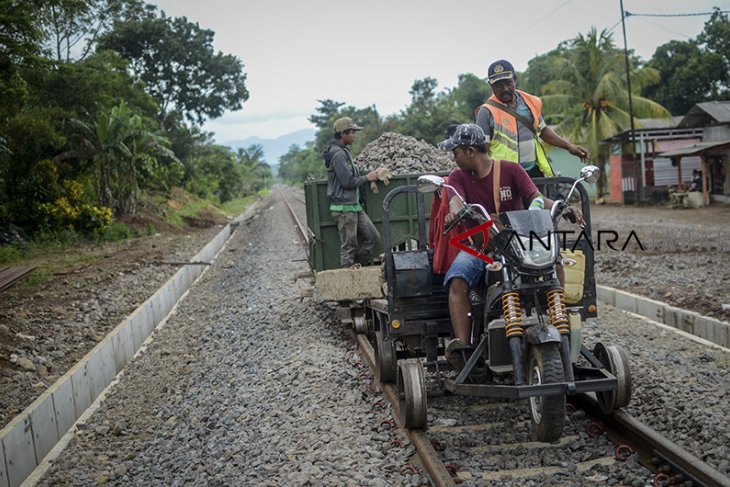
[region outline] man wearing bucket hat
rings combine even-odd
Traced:
[[[349,117],[341,117],[334,122],[334,139],[323,153],[328,179],[327,194],[330,204],[331,214],[337,225],[340,238],[340,266],[346,268],[358,265],[368,265],[372,256],[372,252],[380,238],[379,233],[360,203],[360,186],[378,179],[383,169],[379,168],[373,171],[362,172],[354,165],[352,155],[348,147],[354,142],[357,132],[363,129]]]
[[[540,139],[551,145],[564,149],[584,162],[588,161],[588,151],[584,148],[574,144],[562,137],[545,124],[542,114],[542,101],[537,97],[516,89],[516,76],[513,66],[507,60],[500,60],[491,64],[488,69],[488,80],[494,94],[476,110],[476,124],[482,128],[487,136],[491,154],[494,159],[501,159],[520,163],[531,177],[554,176],[553,172]]]

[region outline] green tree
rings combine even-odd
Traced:
[[[395,123],[386,123],[380,116],[375,106],[360,108],[352,106],[344,106],[344,103],[328,99],[319,101],[321,105],[316,109],[318,113],[308,119],[318,128],[313,146],[310,148],[321,158],[323,153],[333,140],[334,133],[333,126],[336,119],[343,117],[350,117],[359,125],[363,127],[351,149],[353,155],[357,156],[368,143],[380,136],[383,132],[394,129]],[[298,150],[306,150],[301,148]]]
[[[474,121],[476,109],[483,104],[486,99],[491,95],[491,89],[487,81],[471,73],[459,74],[457,86],[448,93],[448,97],[455,106],[456,113],[454,123],[468,123]]]
[[[631,124],[625,80],[622,75],[623,59],[622,52],[614,47],[611,36],[605,29],[599,34],[594,27],[587,35],[579,35],[569,43],[569,48],[558,64],[558,73],[560,77],[546,84],[542,89],[546,94],[542,97],[546,113],[553,113],[560,122],[557,129],[572,140],[588,148],[593,157],[597,157],[600,167],[605,167],[607,147],[601,141],[629,128]],[[663,107],[652,100],[632,94],[634,117],[644,118],[671,117],[670,113]],[[632,88],[639,92],[645,86],[659,82],[659,72],[650,68],[634,68],[631,73]],[[635,127],[641,127],[640,123],[635,120]]]
[[[302,185],[307,179],[312,178],[319,180],[326,178],[326,170],[322,155],[313,149],[313,142],[309,142],[303,148],[297,144],[293,144],[289,149],[289,151],[280,158],[278,176],[284,181],[290,184],[298,186]]]
[[[215,51],[213,47],[214,31],[200,28],[197,23],[190,22],[184,17],[170,18],[163,15],[159,18],[149,18],[120,22],[115,25],[113,30],[100,38],[98,48],[114,50],[130,61],[133,72],[144,81],[149,91],[161,106],[160,119],[169,111],[178,111],[189,121],[200,124],[207,118],[218,118],[226,110],[238,110],[249,97],[245,84],[246,76],[243,72],[243,64],[238,58]]]
[[[663,83],[645,88],[643,94],[666,106],[673,113],[679,115],[686,114],[694,104],[705,101],[730,98],[730,25],[727,16],[716,9],[711,18],[705,25],[703,32],[695,40],[683,41],[673,40],[658,47],[648,65],[658,70]]]
[[[127,70],[128,62],[112,51],[102,51],[91,55],[83,60],[74,62],[59,62],[50,64],[44,69],[26,73],[26,77],[34,93],[32,104],[57,106],[68,114],[68,118],[83,118],[118,105],[121,100],[125,99],[125,105],[134,111],[146,117],[155,117],[159,108],[155,100],[145,92],[143,84],[132,77]]]
[[[649,87],[644,92],[645,96],[655,99],[664,105],[673,113],[680,115],[687,113],[693,105],[700,102],[718,98],[721,81],[717,75],[722,72],[724,65],[722,57],[715,53],[704,53],[696,42],[671,41],[658,47],[648,65],[659,70],[663,83]]]
[[[529,93],[539,96],[543,94],[543,87],[555,78],[556,74],[560,68],[560,58],[564,56],[567,49],[567,42],[562,42],[554,49],[544,54],[539,55],[533,58],[529,61],[527,70],[523,73],[517,73],[517,84],[518,88]]]
[[[715,7],[712,16],[705,24],[703,32],[697,37],[697,42],[703,46],[708,53],[713,53],[722,57],[724,61],[724,69],[718,72],[719,77],[725,91],[730,90],[730,22],[726,13],[722,12],[718,7]]]
[[[36,26],[35,11],[43,3],[37,0],[0,0],[0,59],[3,70],[9,68],[11,63],[17,63],[24,59],[34,56],[39,53],[42,36],[42,31]]]
[[[134,215],[136,209],[136,204],[139,187],[139,174],[142,169],[150,173],[156,162],[155,155],[160,154],[170,158],[175,157],[167,147],[168,142],[165,138],[155,134],[146,128],[142,117],[132,112],[122,100],[118,106],[114,107],[108,112],[101,112],[95,124],[91,125],[78,120],[70,121],[78,130],[80,138],[80,150],[59,156],[58,160],[70,157],[93,160],[98,176],[96,182],[100,206],[112,208],[116,216]]]
[[[273,178],[270,166],[264,161],[264,155],[263,146],[259,144],[253,144],[246,148],[238,148],[237,157],[241,170],[243,182],[243,189],[246,194],[251,194],[256,192],[270,184]]]
[[[0,197],[0,224],[11,223],[31,231],[38,230],[41,219],[38,210],[40,204],[54,201],[58,198],[61,185],[60,180],[64,177],[63,168],[50,163],[50,159],[67,145],[67,139],[59,129],[64,118],[58,109],[46,107],[26,106],[23,110],[9,118],[4,125],[2,134],[7,143],[6,153],[0,153]]]
[[[184,161],[185,171],[185,189],[201,197],[207,198],[217,195],[222,199],[226,201],[239,191],[242,183],[234,153],[228,147],[212,144],[194,145],[191,155]],[[222,194],[220,190],[220,182],[225,176],[226,182]]]
[[[411,104],[401,113],[397,131],[424,141],[435,144],[443,140],[447,126],[455,121],[463,120],[454,104],[445,93],[436,93],[437,80],[430,77],[414,81],[410,91],[411,97]]]
[[[2,131],[9,118],[20,110],[28,94],[28,88],[22,74],[24,67],[35,62],[36,57],[40,52],[42,33],[36,26],[34,14],[39,2],[23,0],[0,0],[0,94],[0,129]]]
[[[153,15],[156,7],[147,5],[141,0],[49,0],[44,2],[38,12],[38,16],[43,29],[46,47],[49,53],[57,61],[64,61],[68,62],[74,59],[83,59],[90,53],[99,36],[108,31],[114,23],[124,19],[139,18]]]

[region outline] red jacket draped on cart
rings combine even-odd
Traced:
[[[450,190],[443,188],[434,194],[431,210],[428,237],[429,247],[434,250],[433,267],[434,274],[445,274],[458,253],[459,249],[449,244],[449,240],[465,230],[462,223],[458,225],[450,231],[446,236],[442,236],[444,229],[444,218],[449,212],[449,203],[450,197],[443,197],[450,195]],[[448,178],[444,179],[448,182]]]

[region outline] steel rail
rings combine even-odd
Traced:
[[[299,235],[302,241],[306,248],[308,242],[307,235],[307,230],[305,226],[301,222],[297,216],[289,202],[288,202],[285,193],[283,200],[286,205],[288,210],[295,222]]]
[[[668,464],[676,474],[680,473],[685,477],[683,481],[692,481],[694,485],[712,487],[730,487],[730,479],[703,461],[626,412],[622,410],[616,410],[610,416],[602,415],[597,403],[591,396],[581,395],[571,398],[577,403],[589,410],[592,415],[598,416],[607,428],[607,436],[616,444],[627,443],[636,449],[649,465],[644,465],[654,470],[660,465],[652,465],[657,457],[661,463]]]
[[[395,419],[401,429],[406,432],[411,442],[414,446],[431,481],[436,487],[455,487],[456,483],[440,458],[424,431],[416,430],[408,430],[401,425],[399,420],[400,416],[399,400],[397,390],[395,386],[391,384],[380,384],[384,394],[388,399],[391,405]],[[376,374],[376,369],[374,351],[371,345],[365,336],[361,334],[356,335],[357,342],[362,353],[369,365],[373,374]]]

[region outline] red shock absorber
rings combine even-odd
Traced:
[[[502,294],[502,302],[503,314],[505,322],[505,331],[507,338],[523,335],[522,320],[521,305],[520,307],[519,293],[515,292],[510,292]]]
[[[561,335],[565,335],[570,334],[570,326],[567,314],[567,310],[564,300],[564,292],[560,287],[547,292],[547,302],[549,319],[551,324],[557,328]]]

